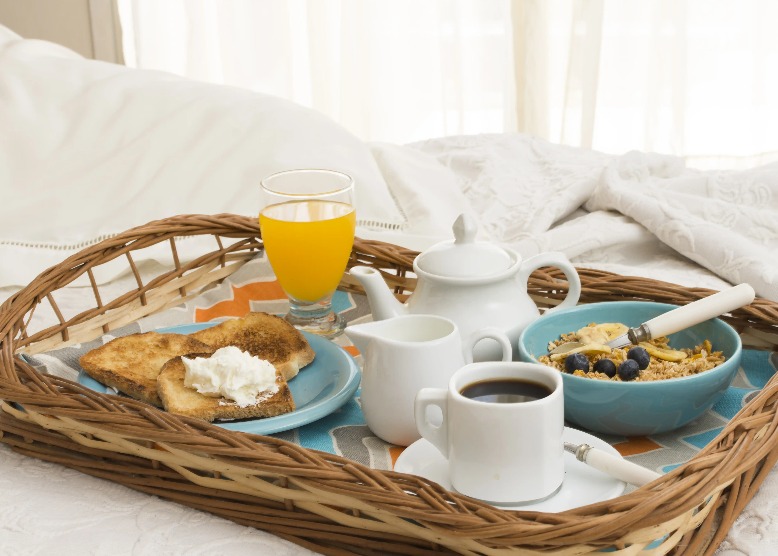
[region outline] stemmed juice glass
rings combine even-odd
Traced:
[[[280,285],[289,299],[290,307],[285,319],[297,328],[332,339],[342,332],[346,323],[342,316],[332,310],[332,297],[345,271],[353,245],[356,220],[353,198],[354,183],[351,177],[341,172],[322,169],[285,170],[271,175],[261,181],[263,200],[259,216],[259,225],[267,256]]]

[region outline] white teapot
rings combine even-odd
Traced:
[[[569,284],[568,294],[560,304],[546,312],[576,305],[580,296],[581,286],[578,273],[563,253],[553,252],[541,253],[522,262],[521,256],[514,251],[491,243],[475,240],[477,226],[472,218],[462,213],[453,225],[454,240],[444,241],[417,255],[412,267],[418,279],[414,292],[404,305],[396,299],[384,281],[378,270],[362,266],[353,267],[350,272],[365,289],[374,320],[381,320],[405,314],[431,314],[445,317],[455,322],[464,337],[486,327],[496,327],[507,335],[514,349],[513,358],[518,358],[517,342],[522,331],[530,322],[541,316],[539,310],[527,293],[527,284],[530,274],[539,267],[552,266],[562,270]],[[476,347],[473,360],[500,360],[501,349],[495,340],[484,339]]]

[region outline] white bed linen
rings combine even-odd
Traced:
[[[514,245],[527,255],[550,248],[562,250],[579,265],[597,267],[625,274],[647,276],[689,286],[719,287],[743,279],[738,275],[719,276],[700,266],[659,240],[648,228],[615,211],[585,211],[585,203],[598,207],[606,202],[597,190],[598,184],[607,184],[608,165],[622,162],[617,158],[593,154],[590,161],[591,188],[575,194],[563,187],[543,199],[540,191],[555,189],[554,181],[571,179],[558,168],[569,150],[561,148],[555,157],[554,146],[523,136],[489,136],[442,139],[413,146],[393,147],[395,151],[394,167],[388,168],[385,157],[380,164],[390,187],[401,174],[406,184],[394,191],[407,211],[426,211],[443,221],[460,210],[460,206],[434,203],[436,191],[416,197],[402,187],[414,182],[413,169],[421,167],[421,175],[428,175],[430,160],[419,166],[419,157],[432,156],[450,175],[450,184],[440,180],[427,184],[432,189],[458,186],[465,198],[472,198],[471,208],[489,234]],[[304,554],[309,552],[272,536],[65,469],[14,454],[5,446],[0,449],[0,548],[6,553],[44,553],[55,550],[62,554],[106,553],[149,554],[249,553]],[[737,522],[722,547],[721,554],[772,554],[778,547],[778,509],[774,502],[778,494],[778,472],[774,472]],[[513,206],[507,206],[501,192],[531,184],[535,201],[529,209],[519,196]],[[79,288],[69,288],[60,301],[68,312],[79,308],[92,294]],[[415,247],[423,247],[443,236],[395,236],[380,239],[403,240]],[[540,151],[556,162],[554,171],[532,159]],[[486,173],[484,168],[515,165],[500,180],[498,175]],[[112,282],[108,288],[122,289],[122,278]],[[41,312],[34,317],[41,323],[52,317]],[[551,217],[540,214],[546,206],[555,212]],[[510,214],[524,210],[524,215],[513,219]],[[768,277],[775,266],[761,270]],[[746,272],[755,267],[747,266],[736,270]],[[770,295],[774,282],[763,291]],[[424,206],[409,206],[423,201]]]
[[[86,60],[66,48],[43,41],[22,39],[0,25],[0,196],[3,202],[0,229],[0,285],[25,285],[35,276],[35,271],[51,265],[100,240],[146,222],[176,214],[222,212],[256,216],[260,201],[259,180],[268,174],[286,169],[326,167],[346,172],[354,178],[359,228],[386,230],[409,228],[407,220],[394,202],[368,146],[339,125],[318,113],[279,98],[239,89],[191,81],[161,72],[136,70],[118,65]],[[187,257],[188,242],[183,242],[181,256]]]
[[[4,271],[2,299],[49,264],[63,259],[75,246],[152,219],[186,211],[254,213],[254,177],[263,172],[301,164],[349,166],[363,192],[363,214],[386,225],[361,227],[360,235],[422,249],[450,235],[450,227],[459,212],[469,212],[479,220],[481,237],[513,246],[525,256],[548,250],[562,251],[578,265],[712,289],[743,281],[751,282],[760,296],[778,300],[778,177],[777,165],[739,172],[698,172],[684,167],[678,159],[642,152],[617,156],[564,147],[518,134],[441,138],[410,145],[363,144],[314,114],[264,96],[183,81],[153,72],[137,73],[110,65],[83,61],[65,49],[37,41],[23,41],[0,26],[0,192],[5,200],[0,217],[0,242]],[[0,444],[0,554],[308,554],[306,550],[266,534],[15,453]],[[778,472],[774,471],[733,528],[720,554],[772,555],[778,547]],[[92,293],[71,287],[57,300],[68,313],[79,308]],[[244,103],[255,118],[248,126],[234,112],[235,103]],[[48,213],[56,197],[70,202],[67,215]],[[126,157],[126,133],[147,146]],[[167,101],[158,105],[137,90],[152,88]],[[108,274],[109,288],[120,288],[122,280]],[[147,193],[157,195],[154,203],[136,201]],[[34,317],[40,322],[53,318],[41,312]],[[182,133],[193,117],[200,124]],[[177,113],[175,100],[188,99]],[[230,122],[245,134],[231,134]],[[102,203],[80,202],[100,196]]]

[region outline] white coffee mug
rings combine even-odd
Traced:
[[[474,346],[484,338],[495,339],[501,347],[504,362],[512,359],[512,347],[507,336],[498,329],[479,330],[463,338],[454,322],[446,318],[434,315],[411,314],[347,327],[344,332],[354,343],[363,355],[363,373],[361,383],[361,403],[367,426],[375,435],[389,443],[406,446],[420,438],[414,418],[414,400],[420,389],[427,387],[445,387],[454,373],[465,364],[472,363]]]
[[[564,476],[563,438],[564,424],[563,382],[559,371],[543,365],[521,362],[480,362],[463,366],[452,377],[446,389],[424,388],[415,398],[415,420],[421,436],[430,442],[448,459],[450,480],[454,490],[477,499],[503,505],[520,505],[540,501],[556,493],[561,486]],[[442,425],[439,417],[433,406],[443,412]]]

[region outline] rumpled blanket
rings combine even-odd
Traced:
[[[728,284],[750,282],[758,296],[778,301],[778,264],[772,256],[778,251],[778,162],[747,170],[707,171],[687,168],[681,158],[651,153],[632,152],[617,156],[557,145],[519,133],[440,138],[406,146],[447,168],[456,179],[423,186],[436,188],[441,196],[451,193],[464,195],[489,239],[507,244],[526,256],[546,251],[562,251],[576,264],[631,275],[638,275],[687,285],[720,289]],[[388,179],[400,205],[414,205],[412,195],[405,195]]]

